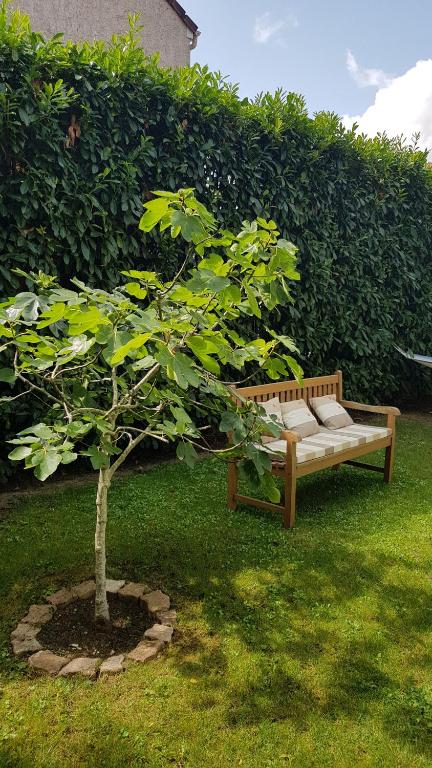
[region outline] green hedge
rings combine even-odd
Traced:
[[[24,16],[15,13],[8,19],[5,4],[0,15],[0,294],[11,295],[23,286],[11,268],[40,269],[66,277],[76,275],[95,283],[112,286],[122,268],[145,263],[170,275],[181,257],[178,244],[141,234],[136,228],[143,204],[151,189],[194,186],[207,205],[232,228],[255,214],[271,216],[299,247],[301,279],[293,306],[271,323],[296,338],[307,375],[343,369],[348,393],[353,397],[387,400],[404,395],[414,397],[431,388],[431,376],[403,361],[394,350],[394,343],[419,352],[429,352],[432,336],[432,177],[425,154],[386,139],[366,140],[344,129],[335,115],[323,113],[309,118],[302,98],[294,94],[265,94],[252,103],[240,100],[235,88],[207,69],[197,67],[172,73],[158,68],[155,59],[146,59],[131,34],[128,40],[118,40],[109,45],[63,45],[58,38],[47,42],[31,31]],[[74,122],[80,128],[74,146],[67,146],[68,130]]]

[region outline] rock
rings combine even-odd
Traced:
[[[41,626],[49,622],[53,615],[55,609],[53,605],[31,605],[29,609],[28,613],[21,621],[21,623],[25,623],[37,626]]]
[[[170,597],[159,590],[157,590],[143,595],[141,598],[141,602],[145,607],[150,614],[155,614],[160,611],[167,611],[170,607]]]
[[[46,650],[41,650],[29,657],[28,662],[29,667],[36,673],[44,675],[50,675],[54,676],[58,674],[61,669],[71,660],[67,657],[62,657]]]
[[[41,628],[30,624],[20,622],[11,634],[11,640],[30,640],[36,638]]]
[[[150,591],[150,588],[145,583],[141,583],[127,582],[118,592],[118,596],[123,599],[132,601],[134,600],[139,601],[140,599],[145,593]]]
[[[176,610],[172,609],[171,610],[161,611],[157,611],[155,615],[157,620],[160,624],[168,626],[175,627],[177,623],[177,614]]]
[[[154,641],[146,640],[141,642],[128,654],[127,658],[140,663],[145,663],[156,657],[159,652],[163,647],[163,642],[156,640]]]
[[[47,598],[47,601],[52,605],[56,607],[67,605],[74,601],[77,597],[72,590],[62,588]]]
[[[37,641],[36,637],[29,638],[20,640],[16,639],[12,642],[13,651],[14,655],[20,658],[27,655],[36,653],[38,651],[42,650],[42,645]]]
[[[89,580],[79,584],[72,588],[72,593],[77,597],[82,600],[86,600],[90,598],[95,594],[96,586],[94,580]]]
[[[97,675],[99,664],[100,666],[100,659],[96,658],[82,657],[71,660],[67,665],[62,668],[58,674],[61,677],[67,677],[76,675],[80,675],[91,679],[95,679]]]
[[[119,580],[107,579],[106,584],[107,593],[113,595],[117,595],[120,589],[125,586],[125,580]]]
[[[150,640],[159,640],[164,643],[168,643],[171,642],[174,629],[173,627],[159,624],[155,624],[154,626],[150,628],[144,633],[144,637]]]
[[[121,673],[124,671],[124,664],[123,666],[124,659],[124,655],[116,655],[118,656],[113,656],[103,662],[100,668],[100,675],[113,675]]]

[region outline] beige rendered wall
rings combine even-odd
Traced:
[[[63,31],[66,39],[74,41],[100,39],[108,39],[114,34],[120,34],[128,29],[128,13],[141,13],[141,19],[143,44],[144,50],[148,53],[160,52],[161,65],[174,67],[188,65],[190,61],[190,41],[188,37],[188,29],[179,16],[165,0],[13,0],[13,6],[30,15],[33,29],[43,33],[46,37]]]

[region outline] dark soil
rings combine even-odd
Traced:
[[[94,622],[94,599],[84,600],[79,600],[57,609],[52,618],[42,629],[38,636],[38,640],[44,648],[60,654],[69,655],[73,657],[87,656],[107,658],[111,655],[130,652],[143,638],[143,634],[152,624],[145,610],[141,608],[138,602],[130,602],[113,597],[109,599],[112,629],[108,631],[97,629]]]

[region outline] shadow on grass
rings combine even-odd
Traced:
[[[387,704],[385,716],[385,728],[392,738],[404,743],[409,742],[417,753],[427,756],[432,759],[432,686],[426,688],[409,681],[406,685],[390,692],[387,698]]]
[[[373,703],[384,704],[384,712],[396,709],[393,696],[400,686],[398,675],[388,671],[388,658],[394,651],[407,653],[414,642],[422,643],[432,624],[430,584],[394,583],[394,574],[415,569],[415,563],[410,558],[375,547],[370,550],[352,541],[351,533],[378,533],[381,527],[387,532],[399,522],[393,518],[373,514],[378,489],[387,500],[391,493],[380,478],[348,470],[346,477],[332,475],[317,479],[310,499],[311,487],[304,487],[300,492],[299,525],[308,526],[308,533],[280,531],[280,521],[259,510],[241,509],[231,515],[226,529],[208,530],[208,539],[201,541],[203,549],[197,552],[199,532],[186,526],[171,540],[167,549],[162,546],[154,556],[159,564],[170,561],[172,551],[190,553],[186,564],[182,562],[181,583],[191,599],[202,599],[203,617],[213,637],[234,637],[255,656],[253,679],[227,685],[227,661],[221,645],[209,651],[207,638],[196,637],[193,646],[194,660],[187,659],[191,651],[187,638],[173,649],[178,670],[187,677],[197,677],[202,686],[201,707],[206,708],[212,705],[211,688],[224,691],[227,726],[258,724],[262,721],[289,720],[297,730],[304,730],[309,717],[317,712],[330,719],[342,716],[356,718],[365,714]],[[391,733],[423,754],[429,750],[428,739],[418,739],[413,729],[397,727]],[[319,664],[324,655],[329,659],[327,679],[316,686],[301,669]],[[254,572],[251,594],[256,593],[256,601],[246,595],[238,580],[249,571]],[[336,496],[344,521],[350,527],[347,534],[337,530],[338,524],[331,503]],[[366,619],[356,618],[354,606],[363,600],[370,601]],[[328,515],[322,538],[316,523],[321,510]],[[211,545],[214,537],[222,537],[224,545],[215,552]],[[385,714],[381,724],[388,729],[391,719]]]
[[[208,629],[205,635],[197,634],[190,643],[189,629],[173,650],[176,666],[184,677],[197,679],[202,691],[196,706],[212,707],[212,692],[223,691],[226,726],[233,727],[269,721],[289,720],[298,731],[304,730],[311,715],[318,713],[327,718],[363,716],[371,706],[385,701],[384,712],[397,706],[391,695],[400,688],[397,672],[388,672],[387,658],[395,651],[406,653],[414,643],[423,643],[423,634],[431,628],[431,585],[394,582],[394,573],[411,572],[416,566],[412,559],[376,545],[369,550],[360,539],[382,532],[387,535],[400,527],[400,517],[391,513],[407,483],[403,477],[396,478],[396,486],[386,486],[378,475],[347,468],[304,479],[298,486],[298,529],[292,533],[282,530],[280,519],[255,508],[242,508],[232,513],[220,508],[225,478],[218,468],[216,480],[208,478],[208,468],[202,464],[192,477],[205,516],[185,516],[184,524],[169,529],[169,536],[154,533],[154,547],[148,566],[177,595],[202,602],[202,617]],[[224,643],[233,638],[255,659],[241,680],[230,681]],[[421,752],[427,751],[427,740],[419,740],[410,727],[392,731],[393,736],[411,744]],[[367,618],[357,617],[356,606],[366,600]],[[318,684],[309,668],[322,668]],[[182,504],[197,503],[188,493]],[[386,716],[384,728],[393,720]],[[214,503],[219,514],[211,514]]]
[[[129,746],[127,740],[113,737],[108,739],[105,737],[85,746],[85,762],[74,763],[74,765],[85,766],[85,768],[101,768],[101,766],[109,766],[109,768],[125,768],[125,766],[133,766],[133,768],[147,768],[151,763],[147,757],[137,755],[137,749],[133,746]],[[35,763],[34,756],[30,757],[25,754],[18,755],[11,742],[10,748],[0,745],[0,768],[34,768]],[[46,762],[40,764],[49,768],[53,764],[47,755]],[[105,733],[108,724],[102,721],[101,728]],[[56,754],[56,765],[60,764],[57,760],[60,754]],[[22,751],[27,751],[27,747],[24,743]]]
[[[18,757],[15,750],[11,746],[10,750],[7,746],[0,746],[0,766],[3,768],[34,768],[34,762],[32,758],[24,757]]]

